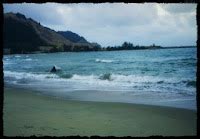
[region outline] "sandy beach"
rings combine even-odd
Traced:
[[[3,118],[4,136],[29,136],[33,135],[40,136],[48,135],[49,136],[69,136],[73,135],[88,136],[96,135],[103,136],[149,136],[154,135],[171,136],[175,136],[196,135],[196,120],[197,118],[196,111],[190,110],[166,107],[153,106],[121,103],[101,102],[88,102],[80,101],[64,100],[47,96],[37,94],[29,90],[25,90],[13,88],[4,88],[4,101]]]

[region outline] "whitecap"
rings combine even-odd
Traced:
[[[27,59],[24,60],[26,61],[32,61],[32,59],[31,58],[27,58]]]
[[[94,61],[104,63],[110,63],[114,62],[114,60],[102,59],[97,59]]]
[[[48,73],[44,74],[30,73],[24,72],[20,72],[8,71],[4,71],[4,76],[7,77],[11,77],[16,79],[19,80],[24,78],[34,80],[39,80],[43,81],[50,78],[60,78],[55,74],[46,74]]]
[[[18,58],[22,57],[19,55],[14,56],[17,58]]]

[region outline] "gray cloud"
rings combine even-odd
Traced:
[[[182,13],[195,12],[196,8],[196,4],[161,4],[162,8],[167,11],[171,13]]]
[[[197,37],[196,32],[196,4],[157,4],[153,3],[149,4],[130,4],[118,3],[88,4],[84,3],[78,4],[67,4],[48,3],[44,4],[4,4],[4,12],[20,12],[38,21],[42,24],[56,30],[70,30],[79,34],[83,36],[90,41],[99,43],[104,46],[113,45],[119,45],[125,41],[133,42],[135,44],[141,44],[148,45],[154,43],[165,46],[174,45],[195,45]]]

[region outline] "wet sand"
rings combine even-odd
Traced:
[[[4,99],[3,118],[4,136],[32,136],[30,135],[42,136],[46,135],[51,136],[70,136],[74,135],[87,136],[97,135],[102,136],[149,136],[154,135],[171,136],[175,136],[196,135],[196,123],[197,115],[196,111],[176,108],[155,106],[108,102],[92,102],[80,101],[64,100],[47,96],[37,94],[29,90],[25,90],[13,88],[4,88]]]

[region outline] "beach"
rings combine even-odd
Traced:
[[[43,95],[29,90],[6,87],[4,89],[3,128],[3,136],[29,136],[33,135],[40,136],[71,136],[75,135],[86,136],[91,136],[95,135],[102,136],[149,136],[153,135],[172,136],[179,136],[196,135],[196,125],[197,115],[196,111],[178,108],[158,106],[144,105],[123,103],[111,102],[98,102],[80,101],[66,100]]]
[[[4,87],[3,96],[3,135],[7,137],[23,136],[27,137],[34,136],[109,136],[123,137],[127,136],[138,137],[161,136],[197,136],[197,69],[198,57],[197,48],[196,4],[189,5],[179,4],[169,5],[153,3],[147,4],[104,3],[98,4],[60,4],[56,3],[38,4],[23,4],[3,4],[4,10],[3,16],[4,20],[3,33],[3,83]]]

